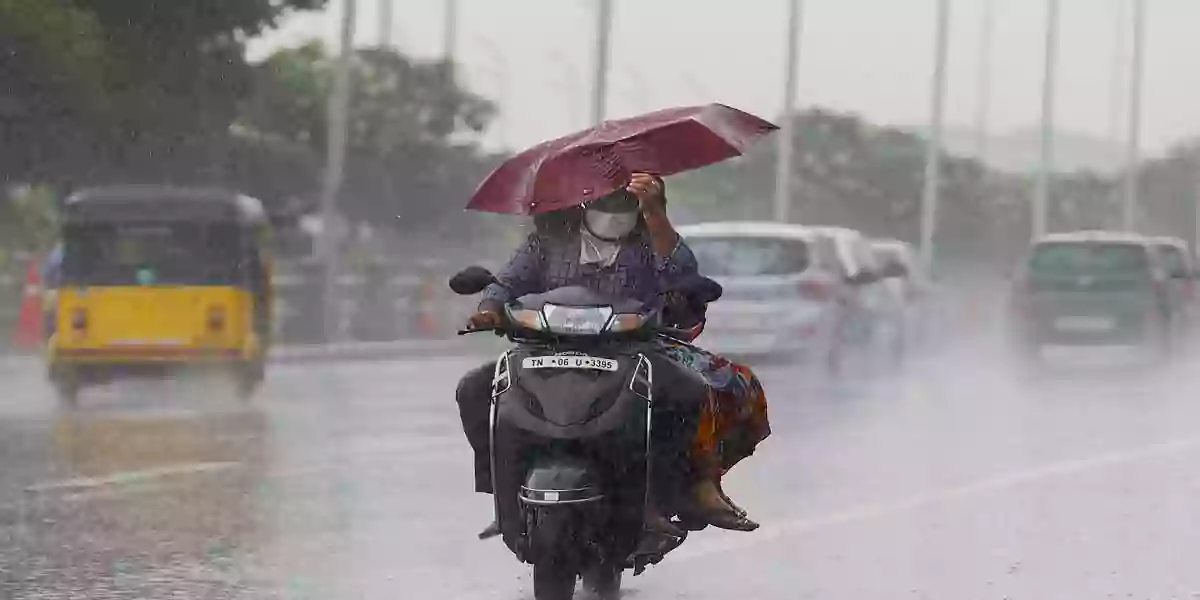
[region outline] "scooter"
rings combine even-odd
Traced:
[[[540,294],[527,295],[505,306],[500,328],[459,331],[463,334],[491,331],[505,336],[516,345],[501,355],[494,371],[490,419],[491,465],[495,511],[503,541],[518,559],[533,566],[535,600],[566,600],[573,597],[576,581],[603,600],[617,599],[625,569],[638,574],[680,546],[688,535],[665,536],[652,555],[635,554],[644,533],[644,518],[652,472],[651,449],[653,367],[646,353],[656,336],[681,337],[683,333],[658,325],[657,311],[637,301],[607,296],[584,287],[563,287]],[[450,288],[459,295],[474,295],[499,281],[486,269],[471,266],[451,278]],[[721,295],[720,285],[698,275],[677,289],[700,303],[713,302]]]

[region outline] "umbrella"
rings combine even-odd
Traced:
[[[470,210],[528,215],[567,208],[598,198],[626,186],[635,171],[665,176],[696,169],[740,155],[749,143],[777,129],[775,125],[760,118],[724,105],[714,104],[666,109],[631,118],[607,121],[595,127],[537,145],[513,157],[494,170],[480,185],[467,205]]]

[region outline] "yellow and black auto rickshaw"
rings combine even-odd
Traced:
[[[47,348],[49,375],[63,403],[74,404],[82,387],[128,377],[169,377],[186,368],[215,368],[234,376],[240,394],[248,398],[261,382],[270,339],[272,294],[270,284],[269,225],[260,201],[229,191],[148,185],[86,189],[71,195],[64,205],[61,235],[63,252],[52,333]]]

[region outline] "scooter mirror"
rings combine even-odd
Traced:
[[[449,279],[449,286],[453,292],[459,295],[473,295],[482,292],[490,285],[496,282],[494,275],[488,269],[478,266],[472,266],[464,269]]]
[[[678,289],[692,301],[702,304],[706,304],[714,302],[720,298],[723,294],[723,287],[718,283],[710,278],[697,275],[689,278],[682,282]]]

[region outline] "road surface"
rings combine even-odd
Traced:
[[[664,563],[627,582],[629,599],[964,598],[1195,598],[1200,591],[1198,501],[1200,497],[1200,378],[1188,364],[1161,375],[1118,372],[1066,381],[1023,383],[985,350],[965,349],[916,365],[905,375],[839,388],[803,383],[785,364],[761,368],[771,400],[774,435],[729,478],[727,490],[765,526],[756,533],[701,532]],[[470,493],[469,458],[451,395],[456,378],[472,360],[449,358],[387,363],[279,366],[259,402],[242,406],[210,382],[124,386],[91,394],[77,412],[59,411],[36,373],[4,372],[0,402],[0,597],[21,600],[146,598],[337,600],[416,598],[525,600],[533,597],[527,567],[517,563],[498,540],[478,542],[474,535],[490,518],[488,497]]]

